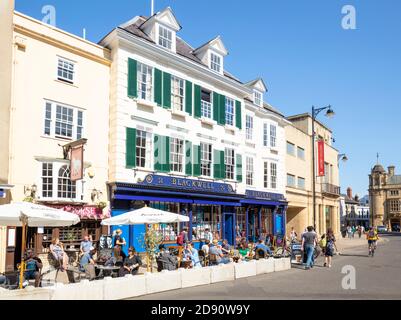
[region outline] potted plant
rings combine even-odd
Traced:
[[[156,230],[152,228],[149,228],[146,233],[142,234],[144,238],[139,240],[140,244],[144,246],[149,261],[147,261],[148,269],[149,271],[149,264],[150,266],[151,272],[153,272],[153,263],[156,259],[156,254],[159,246],[163,241],[163,236]]]

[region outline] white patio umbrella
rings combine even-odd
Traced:
[[[0,205],[0,226],[15,227],[22,227],[22,249],[20,275],[20,288],[22,288],[23,276],[25,268],[24,262],[25,246],[26,248],[27,227],[61,227],[74,225],[80,222],[80,218],[76,215],[65,211],[52,208],[27,202],[19,202],[15,203]]]
[[[146,234],[148,233],[148,225],[151,224],[168,223],[172,223],[189,222],[189,217],[182,215],[177,214],[152,208],[145,206],[143,208],[128,212],[118,216],[103,220],[101,224],[109,226],[130,225],[136,225],[145,224]],[[149,257],[147,253],[148,269],[149,272]]]

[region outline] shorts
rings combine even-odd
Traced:
[[[368,244],[371,245],[372,244],[376,245],[376,240],[368,240]]]

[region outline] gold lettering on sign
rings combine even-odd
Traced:
[[[177,179],[175,178],[172,179],[172,184],[175,185],[177,184]]]

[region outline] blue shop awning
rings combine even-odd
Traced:
[[[131,200],[154,201],[172,202],[175,203],[193,203],[193,201],[188,199],[175,198],[161,197],[155,197],[140,195],[115,195],[114,199],[121,200]]]
[[[261,200],[253,199],[244,199],[239,201],[241,202],[239,203],[245,204],[270,206],[278,206],[285,205],[285,203],[274,201]]]
[[[218,201],[200,200],[193,200],[193,203],[196,204],[216,205],[229,206],[241,207],[241,203],[237,202],[230,202]]]

